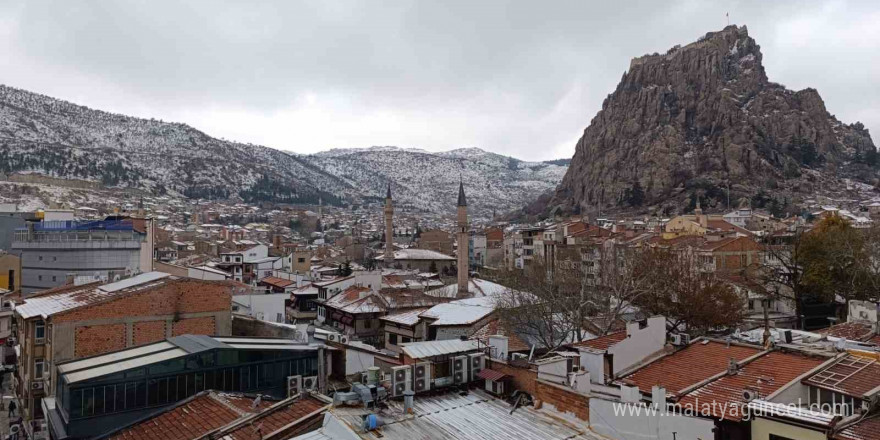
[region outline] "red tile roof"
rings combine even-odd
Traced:
[[[740,421],[743,413],[743,406],[747,403],[743,397],[744,391],[748,389],[755,391],[760,397],[765,397],[825,362],[828,358],[806,356],[801,354],[775,351],[767,354],[741,367],[737,374],[724,376],[683,396],[678,402],[679,405],[692,411],[698,411],[704,415],[729,420]],[[704,413],[703,409],[708,409],[709,413]]]
[[[817,331],[817,333],[823,334],[834,337],[845,338],[850,340],[863,342],[869,340],[875,336],[873,326],[870,322],[851,321],[831,326]]]
[[[326,406],[326,404],[316,399],[309,397],[295,402],[273,411],[266,411],[254,418],[249,420],[239,426],[232,427],[223,438],[233,440],[259,440],[276,431],[301,419],[306,416],[315,412]]]
[[[834,363],[805,379],[803,383],[809,385],[833,391],[857,398],[862,398],[864,394],[880,386],[880,362],[872,358],[856,356],[850,354],[839,359]]]
[[[215,393],[205,393],[154,417],[131,426],[111,436],[110,439],[143,440],[151,439],[186,440],[199,437],[204,434],[221,427],[243,416],[239,410],[228,403],[238,399],[219,399]],[[248,398],[248,403],[252,402]]]
[[[283,279],[282,278],[269,276],[259,280],[259,282],[271,285],[276,287],[283,288],[294,284],[294,281]]]
[[[624,330],[589,340],[579,342],[569,345],[573,347],[589,348],[597,350],[606,350],[617,343],[627,338],[626,330]]]
[[[220,428],[229,427],[224,430],[230,439],[261,439],[256,427],[260,427],[264,436],[324,407],[325,403],[311,397],[285,403],[262,399],[259,405],[253,407],[254,397],[211,391],[206,391],[195,396],[190,400],[148,419],[123,429],[111,435],[108,439],[129,440],[187,440],[201,437]],[[236,427],[236,421],[243,424]]]
[[[880,416],[875,416],[861,420],[854,424],[849,426],[842,430],[833,437],[836,440],[880,440]]]
[[[632,383],[645,393],[650,393],[653,386],[658,385],[663,387],[671,394],[677,394],[689,387],[727,370],[729,359],[734,359],[738,362],[762,352],[761,348],[736,344],[728,346],[724,343],[708,340],[698,340],[682,350],[672,353],[649,364],[622,379],[626,383]]]
[[[508,352],[514,352],[527,351],[531,349],[531,346],[520,338],[515,332],[511,332],[507,327],[501,323],[499,319],[496,319],[489,322],[474,333],[469,339],[476,339],[484,343],[488,344],[488,337],[494,335],[499,335],[508,337]]]
[[[484,368],[478,373],[478,377],[484,379],[493,381],[497,381],[509,375],[505,374],[492,369]]]

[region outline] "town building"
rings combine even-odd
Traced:
[[[159,272],[151,272],[113,283],[103,284],[99,282],[82,285],[64,286],[25,298],[24,303],[15,307],[19,342],[21,347],[17,373],[23,418],[39,429],[39,420],[44,419],[40,399],[55,394],[57,383],[54,366],[68,360],[84,358],[140,345],[184,334],[229,335],[231,331],[231,300],[235,287],[226,282],[211,282],[175,277]]]
[[[187,334],[136,347],[57,365],[58,390],[56,396],[43,399],[43,406],[53,438],[89,438],[116,433],[120,428],[137,429],[138,424],[165,410],[196,399],[205,391],[257,394],[264,394],[276,399],[289,398],[288,377],[317,378],[322,346],[288,339],[234,337],[213,337]],[[247,406],[261,407],[249,400]],[[186,429],[181,423],[177,429]]]
[[[152,220],[109,217],[102,221],[52,221],[28,222],[26,227],[16,229],[12,245],[12,252],[20,256],[22,269],[21,290],[25,295],[65,284],[70,276],[96,276],[109,281],[151,270],[153,249],[152,242]]]

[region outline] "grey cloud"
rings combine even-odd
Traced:
[[[2,82],[109,110],[190,123],[213,134],[309,153],[326,148],[393,144],[434,149],[474,146],[527,159],[545,159],[571,155],[575,140],[615,86],[632,57],[686,43],[725,25],[724,5],[703,1],[557,2],[492,1],[396,2],[314,1],[242,2],[153,0],[108,2],[28,1],[0,6],[0,23],[11,23],[3,37],[10,58],[0,64]],[[860,118],[876,133],[880,130],[880,37],[875,32],[858,41],[859,32],[873,32],[880,10],[874,2],[735,2],[729,8],[732,23],[746,24],[763,49],[769,77],[792,88],[817,87],[830,111],[848,123]],[[335,126],[316,128],[297,112],[306,96],[316,96],[323,106],[316,118],[358,127],[357,133]],[[253,121],[238,124],[213,119],[216,112],[253,115]],[[392,115],[387,125],[372,131],[370,120],[377,113]]]

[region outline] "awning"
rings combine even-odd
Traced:
[[[509,376],[505,374],[492,369],[484,368],[477,375],[479,378],[493,381],[497,381]]]

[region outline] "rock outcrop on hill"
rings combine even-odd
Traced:
[[[730,26],[683,47],[677,46],[665,53],[635,57],[614,92],[609,95],[579,141],[567,173],[551,200],[542,202],[550,211],[591,212],[601,209],[648,209],[668,213],[688,210],[699,195],[705,207],[723,203],[730,191],[733,201],[746,196],[774,210],[785,211],[799,198],[827,188],[845,177],[875,185],[878,154],[867,130],[859,123],[846,125],[829,114],[817,90],[809,88],[796,92],[769,81],[763,67],[760,47],[748,34],[746,27]]]

